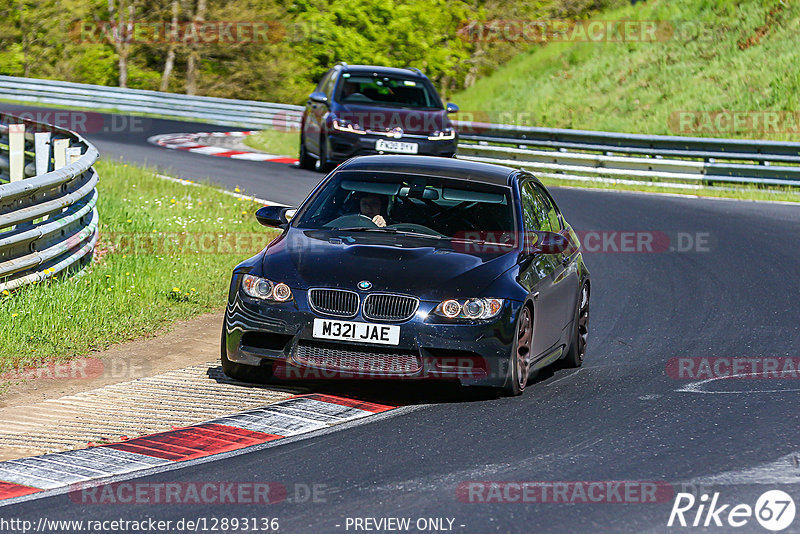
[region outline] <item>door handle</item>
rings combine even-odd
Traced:
[[[534,293],[533,292],[532,298],[535,300],[537,300],[539,296],[539,292],[538,291]]]

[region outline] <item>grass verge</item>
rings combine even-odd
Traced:
[[[252,148],[275,155],[294,157],[298,156],[299,136],[299,132],[289,132],[274,130],[264,130],[252,135],[245,136],[244,143]]]
[[[49,281],[26,287],[7,295],[0,295],[0,372],[83,356],[112,344],[158,333],[177,320],[186,319],[223,307],[225,301],[232,268],[261,249],[276,233],[257,224],[252,214],[261,204],[232,197],[208,185],[187,186],[158,178],[151,170],[101,160],[96,166],[100,176],[98,208],[101,222],[100,238],[93,263],[79,276]]]
[[[796,66],[800,63],[800,49],[797,45],[797,30],[800,25],[800,3],[777,0],[653,0],[601,13],[596,19],[608,21],[623,20],[657,21],[660,29],[655,40],[579,42],[557,42],[535,45],[471,87],[451,98],[464,110],[474,111],[491,122],[618,132],[800,141],[797,110],[800,82]],[[740,112],[739,120],[716,120],[715,112]],[[765,122],[765,111],[783,112],[775,122]]]

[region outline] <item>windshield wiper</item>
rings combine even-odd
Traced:
[[[393,228],[384,228],[378,227],[374,228],[368,227],[347,227],[345,228],[332,228],[332,230],[358,232],[358,231],[371,232],[375,232],[386,233],[394,235],[400,235],[414,237],[437,239],[450,239],[445,236],[441,236],[419,232],[400,230]]]
[[[414,237],[442,240],[449,240],[452,242],[469,243],[487,246],[496,246],[508,248],[513,248],[516,243],[510,243],[496,242],[478,239],[471,239],[455,237],[440,236],[418,232],[399,230],[394,228],[370,227],[346,227],[344,228],[331,228],[331,230],[358,232],[375,232]]]
[[[464,243],[472,243],[481,245],[498,246],[512,248],[516,245],[513,243],[494,242],[478,239],[452,238],[452,240]]]

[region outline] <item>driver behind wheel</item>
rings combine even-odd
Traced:
[[[360,214],[368,217],[379,227],[385,227],[387,223],[384,217],[386,201],[384,197],[374,194],[364,194],[359,200],[359,204]]]

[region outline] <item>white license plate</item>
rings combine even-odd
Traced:
[[[376,151],[383,151],[401,153],[414,154],[418,154],[418,144],[416,143],[381,140],[377,140],[375,147]]]
[[[393,345],[399,345],[400,326],[395,325],[386,325],[357,322],[320,319],[314,319],[313,328],[313,337],[316,338]]]

